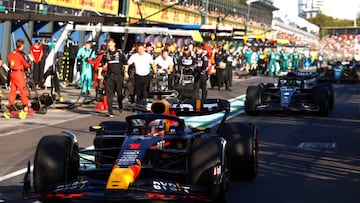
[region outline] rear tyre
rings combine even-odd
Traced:
[[[318,115],[323,116],[327,116],[329,112],[329,96],[328,89],[325,87],[320,85],[314,87],[313,103],[316,105],[320,106],[319,107]]]
[[[245,111],[247,115],[251,115],[254,116],[259,114],[258,110],[257,112],[256,109],[256,105],[260,104],[261,102],[261,87],[259,86],[249,86],[247,89],[246,94],[245,107]]]
[[[250,123],[230,122],[232,123],[224,123],[219,130],[219,135],[227,141],[228,145],[228,149],[230,168],[231,180],[251,180],[255,178],[257,174],[258,169],[259,157],[259,151],[258,132],[257,128],[254,124]]]
[[[209,193],[212,197],[213,202],[226,202],[226,197],[228,185],[227,181],[229,177],[225,177],[229,174],[229,171],[226,164],[221,167],[221,169],[225,175],[223,179],[221,184],[214,184],[214,166],[221,165],[222,157],[221,140],[215,137],[213,138],[196,138],[193,143],[190,158],[190,180],[192,185],[200,186],[208,189]]]
[[[34,162],[34,170],[33,174],[34,188],[35,193],[41,193],[48,192],[50,185],[60,184],[76,179],[76,172],[79,168],[79,164],[78,145],[72,141],[70,137],[63,135],[50,135],[42,137],[37,146]],[[47,202],[43,198],[42,202]]]

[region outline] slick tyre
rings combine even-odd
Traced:
[[[190,159],[190,174],[191,184],[202,187],[207,188],[212,197],[213,202],[219,203],[222,202],[226,202],[226,196],[228,184],[227,182],[229,171],[226,164],[221,167],[225,176],[221,185],[214,185],[214,167],[221,164],[222,158],[221,139],[215,137],[207,138],[196,138],[192,145]],[[226,155],[225,156],[225,160],[227,160]]]
[[[250,123],[230,122],[232,123],[224,123],[219,130],[219,135],[224,138],[227,142],[228,148],[228,154],[230,166],[230,172],[232,180],[251,180],[255,178],[257,174],[258,169],[259,157],[259,149],[258,132],[257,128],[254,124]]]
[[[259,112],[255,110],[256,105],[260,104],[261,102],[261,87],[259,86],[249,86],[247,89],[246,94],[245,107],[245,111],[247,115],[249,115],[254,116],[259,114]]]
[[[42,137],[37,146],[34,162],[34,170],[33,174],[34,188],[35,193],[43,193],[48,191],[48,186],[56,184],[60,184],[76,179],[76,172],[79,168],[79,161],[78,148],[77,143],[74,143],[69,136],[61,135],[50,135]]]
[[[329,106],[329,110],[332,111],[334,108],[334,92],[332,84],[328,83],[324,83],[326,84],[322,84],[320,85],[326,88],[327,88],[328,92],[328,97],[329,101],[328,102]]]
[[[313,102],[314,104],[319,106],[319,108],[318,115],[323,116],[327,116],[329,112],[329,95],[328,90],[326,87],[319,85],[314,87],[313,98]]]

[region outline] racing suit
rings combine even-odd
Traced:
[[[201,88],[201,98],[207,98],[207,84],[208,76],[207,71],[209,60],[207,51],[203,51],[202,53],[197,53],[196,56],[196,70],[195,70],[197,78],[196,76],[195,79],[195,98],[199,98],[199,92]]]
[[[24,71],[28,71],[24,69],[26,69],[30,68],[30,63],[25,60],[25,54],[21,51],[17,49],[12,52],[8,54],[7,58],[9,66],[11,70],[10,77],[10,83],[9,102],[9,106],[10,106],[14,105],[16,97],[16,90],[19,90],[23,106],[26,107],[28,106],[28,90],[25,76]]]

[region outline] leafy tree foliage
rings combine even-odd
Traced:
[[[312,18],[308,18],[307,20],[312,23],[320,27],[320,38],[330,33],[332,31],[324,29],[324,27],[350,27],[354,25],[354,21],[350,20],[340,19],[334,18],[330,16],[328,16],[322,13],[319,13],[318,15]],[[360,26],[360,17],[358,14],[358,17],[356,21],[357,25]]]

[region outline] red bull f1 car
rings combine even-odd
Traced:
[[[96,126],[91,126],[90,130],[95,132],[94,149],[79,149],[76,137],[72,132],[64,132],[60,134],[44,136],[39,142],[36,151],[33,171],[31,175],[30,167],[24,178],[23,198],[34,198],[44,202],[60,202],[74,199],[79,200],[122,201],[163,200],[167,201],[176,200],[183,202],[192,201],[217,202],[226,202],[227,193],[230,180],[249,179],[254,179],[257,173],[258,165],[258,129],[253,123],[226,122],[230,109],[230,103],[225,100],[215,99],[195,100],[191,99],[178,103],[170,104],[163,100],[154,102],[151,107],[151,113],[135,114],[127,117],[125,122],[119,121],[105,121]],[[197,129],[187,126],[182,118],[184,116],[197,116],[213,114],[223,112],[222,121],[214,127]],[[29,182],[33,175],[33,183]],[[95,158],[84,158],[91,156]]]
[[[328,83],[318,84],[318,77],[317,73],[307,72],[291,72],[286,75],[278,78],[278,83],[261,83],[256,86],[250,86],[247,88],[245,104],[245,112],[249,115],[257,115],[261,112],[280,112],[289,111],[314,112],[320,115],[326,115],[333,109],[334,103],[334,95],[332,85]]]

